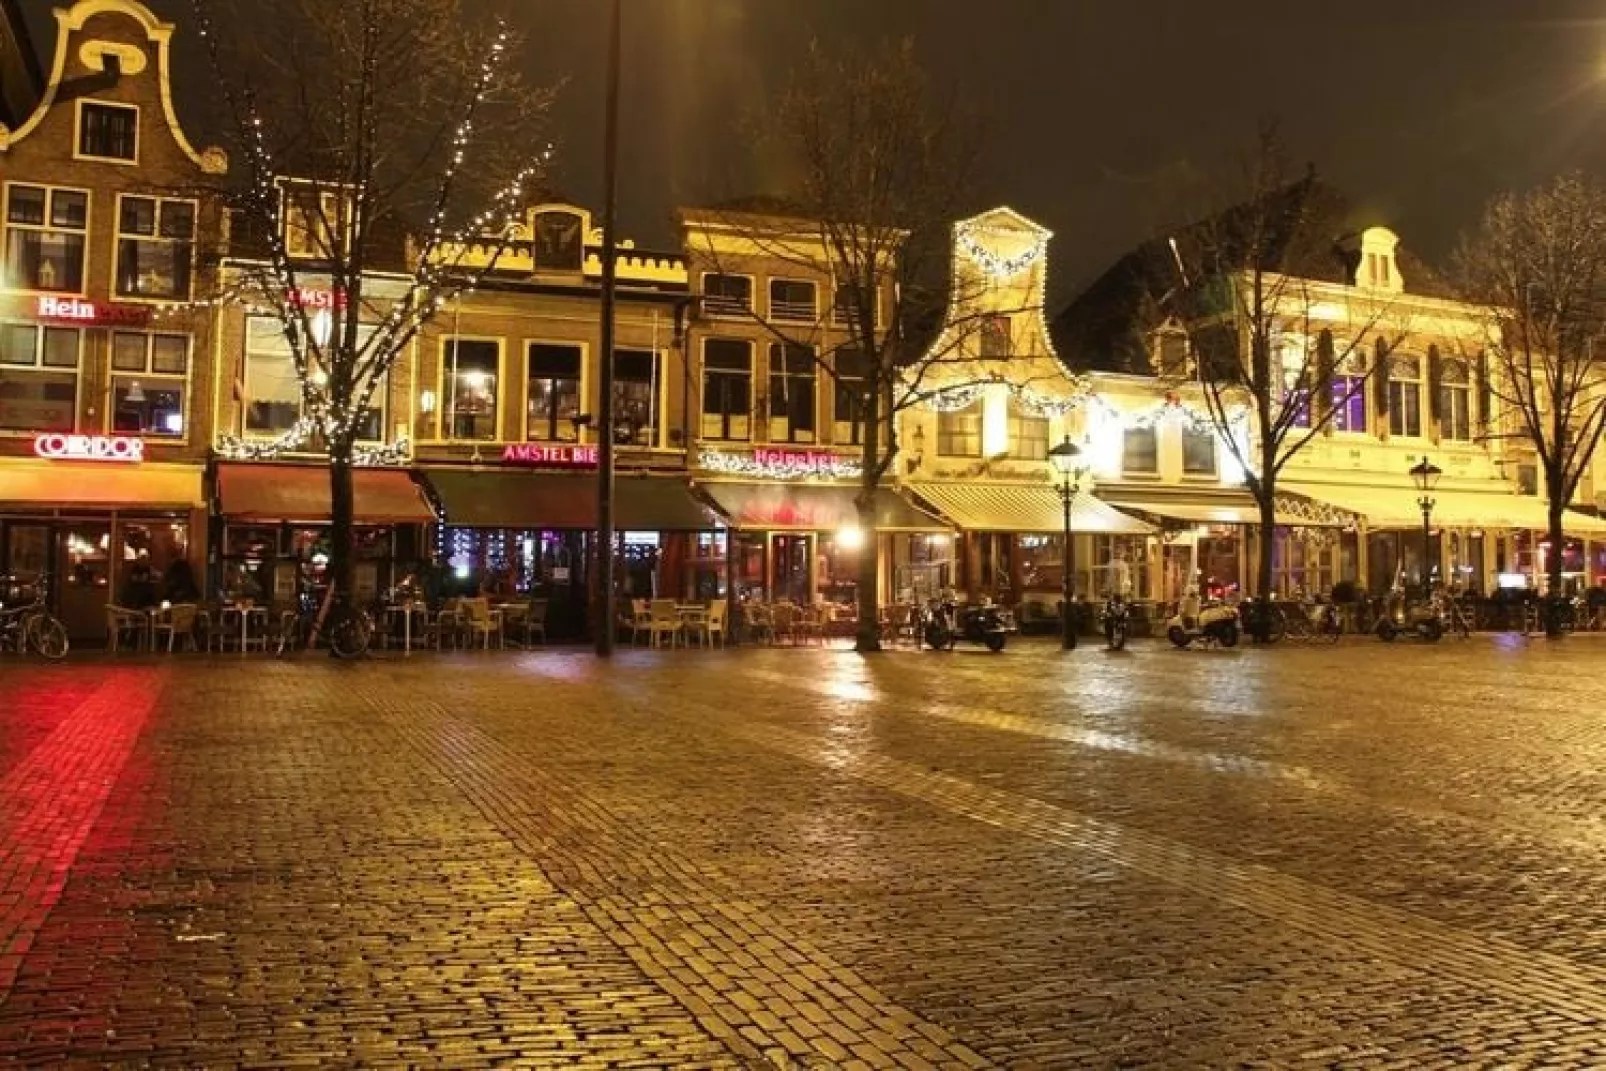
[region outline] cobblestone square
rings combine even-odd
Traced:
[[[1605,642],[1582,635],[1559,644],[1490,637],[1432,646],[1353,640],[1334,648],[1178,652],[1150,643],[1119,654],[1023,641],[1004,654],[894,652],[868,661],[841,649],[624,650],[610,667],[568,650],[375,659],[356,665],[232,656],[0,664],[0,1061],[14,1066],[1272,1067],[1599,1066],[1606,1064]]]

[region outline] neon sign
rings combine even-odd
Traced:
[[[145,443],[143,439],[131,436],[99,436],[59,433],[45,433],[34,438],[34,451],[37,457],[53,460],[77,460],[110,462],[141,463],[144,459]]]
[[[77,298],[67,298],[41,295],[37,300],[36,317],[42,320],[73,324],[82,326],[141,327],[148,325],[151,319],[151,311],[148,306],[134,305],[101,304]]]
[[[347,306],[347,294],[342,290],[327,290],[305,287],[299,287],[288,292],[287,299],[291,307],[310,311],[327,310],[344,310]]]
[[[502,462],[508,465],[564,467],[578,468],[596,466],[598,462],[598,447],[590,445],[509,444],[503,451]]]

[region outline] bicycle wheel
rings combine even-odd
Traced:
[[[29,620],[23,646],[30,646],[43,657],[50,660],[60,660],[67,655],[69,648],[69,639],[64,625],[50,614],[39,614]]]
[[[360,657],[368,648],[372,633],[372,626],[365,614],[358,612],[347,612],[329,629],[328,640],[331,652],[335,657],[346,659]]]

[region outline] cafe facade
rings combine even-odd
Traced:
[[[58,10],[55,54],[33,107],[14,127],[0,127],[0,224],[4,248],[0,274],[0,573],[42,578],[53,607],[76,639],[103,635],[106,604],[115,602],[135,571],[151,571],[158,584],[180,561],[202,571],[206,526],[204,487],[215,342],[209,315],[193,305],[215,285],[206,253],[220,229],[221,205],[214,193],[228,168],[221,150],[196,150],[175,115],[169,70],[171,28],[134,0],[87,0]]]

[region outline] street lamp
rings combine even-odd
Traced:
[[[617,256],[616,208],[622,0],[612,0],[608,30],[607,78],[604,131],[604,171],[602,272],[600,311],[600,377],[598,417],[593,426],[598,431],[596,578],[595,653],[600,657],[610,657],[614,651],[615,503],[614,353]]]
[[[1443,471],[1433,464],[1425,457],[1408,471],[1419,493],[1418,504],[1422,512],[1423,524],[1422,591],[1424,600],[1431,595],[1431,514],[1435,504],[1433,494]]]
[[[1075,650],[1076,638],[1073,601],[1075,560],[1072,533],[1072,514],[1074,500],[1087,469],[1081,449],[1075,445],[1067,434],[1062,442],[1048,451],[1048,457],[1061,477],[1058,489],[1063,505],[1063,516],[1062,595],[1064,611],[1062,615],[1062,650]]]

